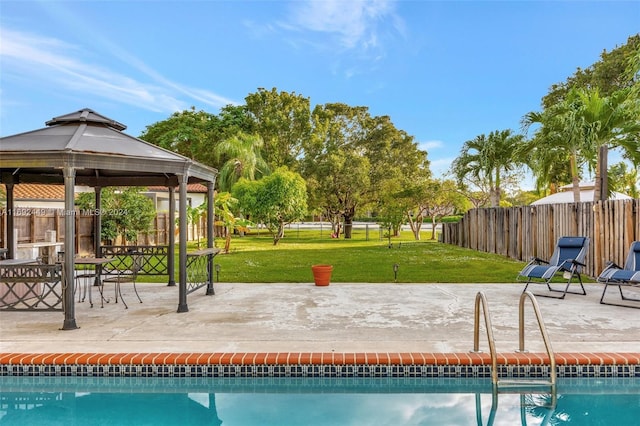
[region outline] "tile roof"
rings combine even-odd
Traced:
[[[47,200],[64,201],[65,190],[63,185],[28,184],[22,184],[14,185],[14,200]],[[187,192],[192,193],[207,193],[207,186],[199,183],[187,184]],[[168,192],[167,188],[163,186],[153,186],[148,188],[149,191],[162,192]],[[0,194],[6,194],[5,186],[0,183]]]
[[[19,200],[49,200],[64,201],[65,195],[65,189],[63,185],[26,184],[18,184],[14,186],[14,199]],[[4,194],[6,194],[6,190],[4,185],[0,185],[0,191]]]
[[[187,184],[187,192],[194,193],[207,193],[207,186],[203,184],[199,183],[194,183],[190,184]],[[164,186],[150,186],[147,187],[148,191],[160,192],[168,192],[168,188]]]

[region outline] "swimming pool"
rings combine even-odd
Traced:
[[[510,425],[519,424],[635,425],[640,417],[640,378],[566,378],[558,380],[556,401],[550,393],[493,393],[490,378],[161,378],[92,377],[0,377],[0,425],[179,425],[457,425],[480,424]]]

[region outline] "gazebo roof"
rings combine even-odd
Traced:
[[[123,124],[97,113],[90,109],[83,109],[76,112],[56,117],[46,123],[47,127],[28,132],[0,138],[0,181],[6,181],[10,173],[14,183],[63,183],[62,168],[70,166],[76,170],[76,179],[78,184],[93,186],[146,186],[150,185],[177,186],[177,175],[188,175],[190,183],[214,181],[218,171],[187,158],[121,132],[126,128]]]

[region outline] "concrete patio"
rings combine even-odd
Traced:
[[[59,312],[0,312],[0,353],[108,353],[175,352],[184,353],[207,352],[442,352],[467,352],[473,348],[473,313],[476,294],[481,290],[487,296],[498,352],[511,352],[518,349],[518,304],[523,284],[378,284],[333,283],[327,287],[317,287],[310,283],[284,284],[239,284],[217,283],[214,296],[206,296],[203,289],[188,296],[189,313],[177,313],[178,289],[161,284],[140,283],[138,287],[144,304],[138,303],[131,285],[124,285],[123,290],[129,309],[113,302],[113,288],[105,289],[105,295],[111,297],[111,302],[100,307],[98,292],[94,290],[94,308],[87,301],[76,304],[76,316],[79,329],[62,331],[63,314]],[[537,298],[555,352],[640,352],[640,316],[638,310],[599,304],[602,285],[586,284],[587,296],[570,294],[563,300]],[[525,303],[526,349],[535,352],[545,351],[529,300]],[[482,321],[479,348],[488,351],[486,333]],[[546,288],[537,284],[532,290],[541,292]],[[619,295],[612,290],[610,298],[619,300]]]

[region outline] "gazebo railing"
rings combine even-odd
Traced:
[[[213,264],[213,258],[218,254],[220,250],[215,248],[208,248],[188,253],[187,254],[187,294],[191,293],[203,287],[207,286],[209,291],[213,292],[213,271],[211,268]]]
[[[109,273],[117,270],[126,269],[132,264],[132,255],[140,256],[141,268],[138,275],[168,275],[168,259],[169,246],[150,246],[132,245],[122,246],[108,245],[106,246],[101,246],[101,253],[102,257],[111,258],[114,260],[103,267],[104,273]]]
[[[64,286],[63,269],[61,264],[35,264],[5,265],[0,266],[0,310],[7,311],[63,311]]]

